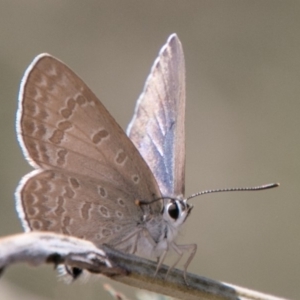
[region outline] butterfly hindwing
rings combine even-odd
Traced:
[[[139,221],[140,215],[138,206],[125,205],[131,200],[131,196],[108,185],[104,186],[97,181],[84,177],[57,170],[48,170],[46,171],[33,171],[24,178],[20,187],[20,202],[17,207],[23,209],[18,213],[23,213],[23,225],[27,230],[50,231],[74,236],[92,241],[97,245],[105,243],[109,244],[113,244],[131,232],[131,228]]]

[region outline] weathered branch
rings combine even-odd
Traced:
[[[177,269],[171,271],[167,278],[164,277],[169,267],[163,265],[160,269],[156,277],[153,276],[156,268],[156,263],[139,257],[122,253],[105,246],[100,249],[90,242],[76,238],[48,232],[31,232],[5,237],[0,239],[0,266],[1,270],[14,263],[26,262],[32,265],[38,265],[46,263],[51,263],[55,265],[64,264],[72,268],[84,269],[93,273],[100,273],[120,282],[127,284],[131,286],[174,297],[180,299],[187,299],[191,300],[195,299],[242,300],[282,300],[282,298],[268,295],[229,284],[224,283],[191,274],[187,275],[188,287],[185,283],[183,277],[183,272]]]

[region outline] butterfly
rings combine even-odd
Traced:
[[[172,34],[160,51],[153,65],[135,109],[134,115],[127,129],[127,135],[84,82],[69,68],[62,62],[48,54],[38,55],[26,70],[20,87],[16,126],[19,143],[26,158],[35,170],[23,177],[16,191],[16,208],[25,231],[50,231],[73,236],[91,241],[98,246],[105,244],[127,253],[158,259],[157,272],[169,250],[173,250],[179,256],[169,270],[175,267],[185,252],[190,253],[184,265],[184,278],[186,282],[186,271],[197,250],[197,244],[180,245],[175,242],[178,232],[191,212],[192,207],[187,201],[193,197],[211,192],[260,190],[275,187],[279,184],[272,184],[248,188],[235,188],[203,191],[184,199],[185,187],[185,62],[181,42],[176,34]]]
[[[48,54],[42,54],[36,57],[27,69],[21,83],[17,116],[17,131],[18,139],[25,157],[35,170],[23,177],[16,192],[16,207],[25,230],[50,231],[70,235],[89,240],[98,245],[107,244],[122,251],[147,257],[159,258],[158,269],[164,260],[165,256],[170,249],[174,250],[179,256],[177,263],[186,250],[190,250],[190,255],[185,265],[185,271],[196,251],[197,245],[179,245],[174,242],[178,231],[190,213],[192,208],[184,198],[185,178],[185,64],[182,46],[176,34],[172,34],[162,48],[151,70],[142,93],[138,100],[133,118],[128,127],[127,136],[107,110],[82,80],[62,62]]]

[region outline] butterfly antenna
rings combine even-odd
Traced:
[[[223,189],[207,190],[195,193],[190,196],[185,199],[188,200],[195,197],[206,194],[223,192],[227,192],[246,191],[257,191],[269,189],[277,187],[281,184],[278,183],[270,183],[272,184],[267,184],[259,186],[251,187],[246,187],[228,188]]]

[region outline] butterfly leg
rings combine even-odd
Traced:
[[[154,274],[154,278],[156,276],[161,266],[162,265],[168,251],[168,249],[167,249],[163,251],[162,256],[161,254],[158,258],[157,256],[157,265],[156,270]],[[157,241],[156,243],[155,241],[148,230],[149,229],[144,228],[143,231],[144,238],[146,238],[151,245],[154,250],[157,245]]]
[[[187,274],[187,269],[190,263],[194,257],[197,250],[197,245],[195,244],[181,245],[177,245],[174,243],[170,246],[175,250],[179,257],[178,258],[172,266],[170,266],[166,275],[166,277],[167,277],[169,273],[178,263],[182,257],[184,252],[189,251],[190,251],[190,254],[185,264],[184,265],[184,279],[186,284],[188,285],[187,281],[186,272]]]
[[[168,251],[166,249],[160,257],[158,257],[158,260],[156,270],[154,274],[154,276],[156,276],[165,258]]]

